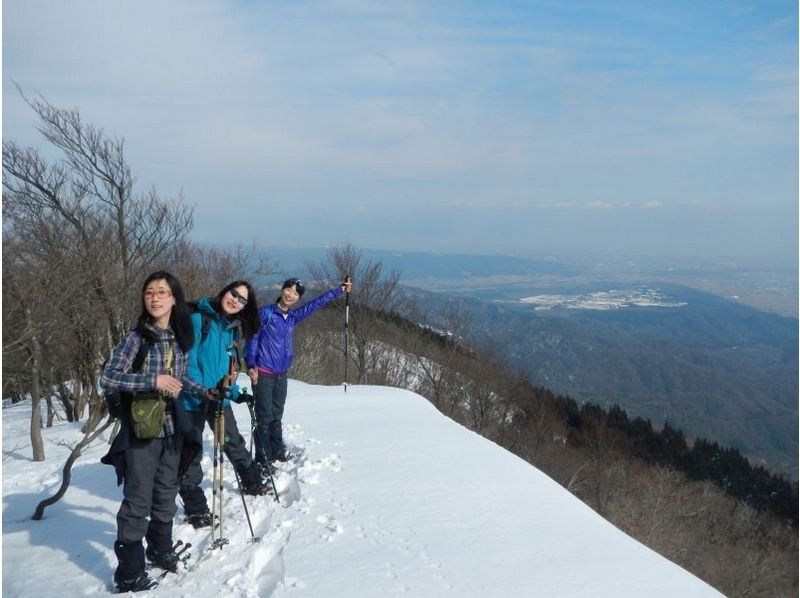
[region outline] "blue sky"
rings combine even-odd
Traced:
[[[30,113],[11,82],[62,107],[78,107],[83,117],[126,139],[128,155],[143,192],[152,184],[166,197],[182,193],[196,207],[194,237],[198,240],[258,239],[262,245],[303,246],[352,242],[361,247],[446,252],[505,253],[527,256],[565,252],[704,256],[764,260],[773,265],[796,265],[798,216],[798,19],[796,2],[598,2],[381,2],[368,0],[256,2],[205,1],[137,2],[6,0],[3,4],[3,138],[39,145]]]

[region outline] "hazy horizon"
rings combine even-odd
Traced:
[[[559,253],[673,256],[744,260],[796,270],[798,257],[798,140],[797,5],[791,1],[645,5],[629,0],[598,2],[407,2],[389,5],[371,0],[284,3],[271,1],[73,2],[7,0],[3,4],[3,138],[43,148],[33,117],[14,84],[31,96],[39,94],[58,107],[78,109],[83,118],[126,140],[129,161],[142,193],[153,184],[164,197],[183,196],[195,209],[194,240],[208,242],[258,239],[264,246],[353,245],[387,250],[532,256]]]

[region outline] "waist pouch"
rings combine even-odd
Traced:
[[[135,437],[141,440],[147,440],[158,437],[162,432],[165,419],[165,402],[158,394],[152,393],[134,395],[131,404],[131,419],[133,430]]]

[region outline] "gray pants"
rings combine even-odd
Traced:
[[[147,440],[140,440],[132,437],[129,448],[125,451],[125,473],[123,489],[123,500],[117,515],[117,540],[125,544],[137,542],[146,537],[148,545],[160,550],[169,550],[172,546],[172,531],[173,519],[176,509],[175,499],[178,489],[177,476],[181,445],[175,436],[166,439],[158,438]]]
[[[251,481],[248,477],[252,459],[243,438],[239,432],[236,420],[229,404],[224,409],[224,442],[223,449],[225,454],[243,481]],[[187,469],[180,481],[180,495],[184,505],[184,512],[188,515],[209,512],[205,493],[200,486],[203,479],[203,474],[201,463],[203,452],[200,450]],[[205,413],[201,411],[189,412],[193,425],[202,434],[206,422],[213,432],[215,417],[215,409],[212,404]]]
[[[260,373],[254,391],[256,423],[255,438],[256,458],[259,462],[264,463],[275,460],[277,456],[286,451],[282,435],[282,419],[287,393],[287,386],[288,382],[286,375],[272,376]]]

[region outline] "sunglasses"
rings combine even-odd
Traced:
[[[230,289],[229,292],[242,306],[246,306],[248,302],[248,299],[243,296],[238,292],[234,289]]]

